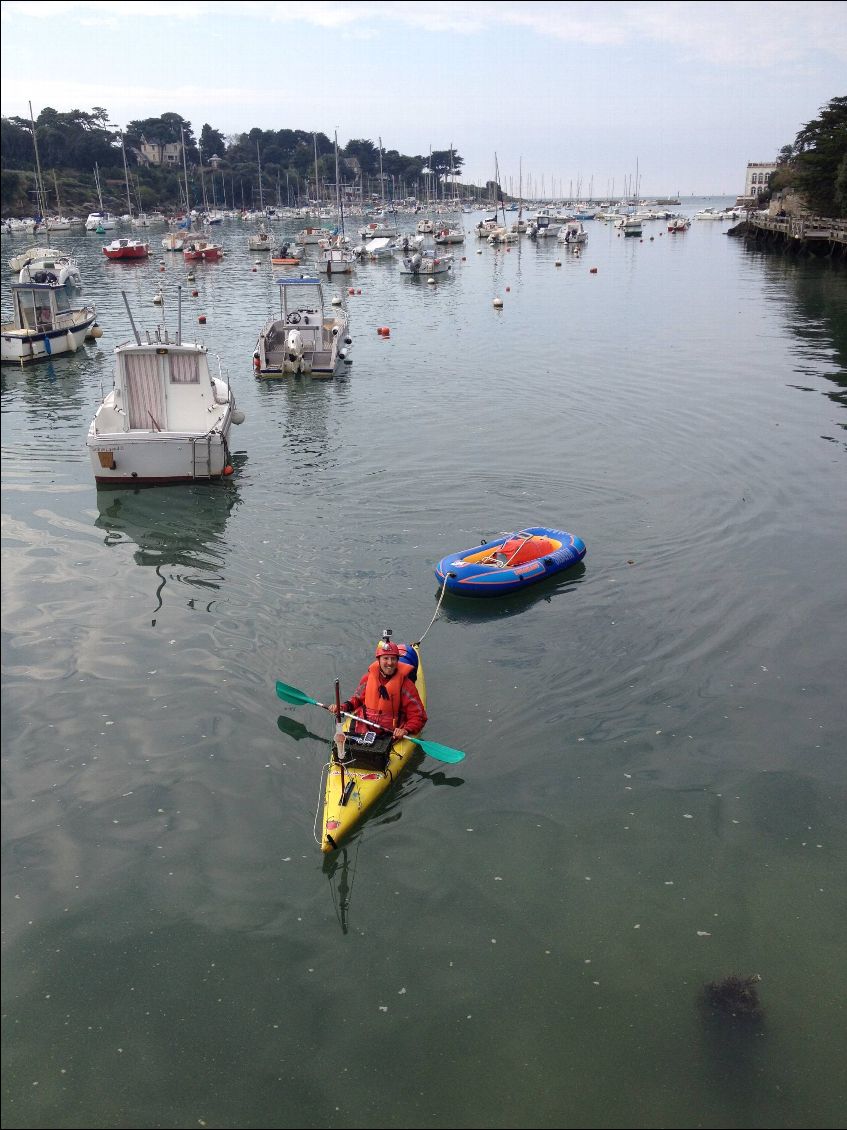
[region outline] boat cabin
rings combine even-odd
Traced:
[[[65,287],[48,282],[40,283],[11,284],[16,328],[32,333],[47,333],[60,326],[72,312],[69,295]]]

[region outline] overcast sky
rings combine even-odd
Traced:
[[[619,194],[638,164],[642,194],[736,194],[742,192],[747,160],[769,161],[831,98],[847,94],[847,5],[836,2],[576,3],[541,2],[289,2],[193,3],[123,0],[6,0],[2,5],[0,108],[4,116],[36,114],[46,105],[61,111],[106,106],[115,124],[175,111],[190,121],[197,135],[205,121],[226,135],[258,127],[338,132],[339,143],[362,137],[411,155],[454,146],[465,159],[465,180],[479,183],[493,177],[496,151],[503,185],[517,193],[519,169],[537,193],[570,195],[581,179],[583,194]]]

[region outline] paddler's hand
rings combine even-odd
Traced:
[[[325,708],[327,711],[334,715],[336,714],[338,709],[334,703],[330,705],[326,705]]]
[[[402,727],[396,727],[393,732],[393,739],[398,740],[404,738],[407,734],[406,728]]]

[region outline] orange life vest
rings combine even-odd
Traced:
[[[368,675],[364,698],[365,714],[368,719],[382,726],[392,729],[396,727],[401,708],[401,690],[404,679],[414,670],[409,664],[399,662],[395,673],[386,681],[380,678],[379,660],[375,659],[368,668]],[[383,697],[379,694],[381,686],[389,697]]]

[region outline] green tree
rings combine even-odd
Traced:
[[[222,133],[205,123],[201,129],[199,146],[205,161],[207,161],[210,156],[215,155],[223,157],[225,150],[225,141]]]
[[[847,217],[847,201],[844,194],[844,163],[847,156],[847,97],[835,97],[821,109],[819,117],[805,124],[795,137],[793,165],[797,190],[802,193],[811,209],[819,215],[834,217]]]

